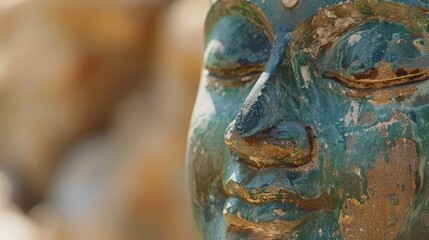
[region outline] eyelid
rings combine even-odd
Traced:
[[[261,73],[264,69],[265,64],[259,63],[261,64],[253,64],[248,66],[242,67],[237,67],[237,66],[229,68],[216,68],[208,66],[206,66],[206,68],[211,74],[211,75],[215,76],[219,78],[228,78],[243,77],[254,74],[255,73]]]
[[[274,40],[274,31],[268,18],[263,10],[256,4],[246,0],[226,0],[214,2],[206,19],[205,28],[205,35],[204,74],[208,81],[209,85],[225,87],[237,87],[245,85],[252,82],[259,77],[264,70],[266,62],[268,61]]]
[[[324,78],[331,79],[347,86],[351,88],[360,89],[376,89],[408,84],[424,81],[429,78],[429,70],[428,70],[413,74],[410,74],[398,77],[382,79],[364,79],[358,80],[349,78],[342,75],[334,71],[327,70],[322,75]]]
[[[253,81],[258,79],[263,71],[257,72],[253,72],[243,76],[229,77],[224,77],[213,74],[210,70],[206,69],[205,71],[204,69],[203,75],[206,76],[207,82],[208,80],[209,85],[216,86],[229,87],[233,87],[242,86],[242,85]]]

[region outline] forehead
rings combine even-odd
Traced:
[[[369,1],[380,1],[378,0],[361,0],[363,1],[355,0],[348,1],[340,0],[296,0],[298,2],[291,8],[287,8],[283,5],[282,0],[247,0],[258,7],[268,20],[275,34],[278,35],[293,31],[297,25],[313,16],[318,10],[334,5],[346,2],[361,2],[364,4]],[[391,2],[395,2],[409,5],[409,6],[429,8],[429,1],[423,0],[391,0]],[[230,4],[238,0],[215,0],[212,2],[219,2],[221,4]],[[293,2],[294,0],[288,0]]]

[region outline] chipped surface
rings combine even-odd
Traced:
[[[395,146],[389,150],[389,157],[387,161],[383,159],[378,159],[373,170],[367,171],[368,183],[368,200],[364,203],[360,203],[354,199],[346,199],[340,215],[341,231],[344,239],[395,239],[404,222],[404,218],[412,202],[416,187],[415,177],[418,164],[418,156],[416,147],[413,141],[406,139],[398,139]]]
[[[293,8],[296,4],[297,6],[298,0],[282,0],[283,5],[287,8]]]

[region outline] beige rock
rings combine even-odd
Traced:
[[[137,1],[101,1],[29,0],[16,5],[9,4],[0,11],[0,116],[0,162],[16,180],[15,186],[21,206],[29,206],[36,200],[42,198],[56,168],[56,164],[68,146],[105,122],[119,100],[134,87],[142,83],[149,67],[149,57],[153,26],[161,2]]]
[[[203,46],[203,23],[210,2],[197,0],[185,0],[176,2],[160,16],[160,8],[166,2],[157,0],[8,0],[0,4],[0,117],[0,163],[12,180],[7,185],[3,202],[0,177],[0,205],[5,201],[4,215],[0,207],[0,233],[5,226],[1,219],[16,219],[28,240],[33,233],[44,240],[77,240],[194,239],[190,212],[187,207],[184,165],[187,127],[198,84]],[[9,199],[17,193],[20,206],[30,207],[42,197],[47,200],[32,209],[27,217],[14,207]],[[161,25],[157,24],[161,16],[166,16]]]
[[[15,240],[41,240],[41,231],[40,227],[36,225],[33,221],[26,216],[11,202],[12,190],[12,184],[10,180],[4,173],[0,171],[0,239]]]
[[[187,193],[184,170],[187,128],[201,69],[201,59],[203,48],[203,22],[209,3],[196,0],[178,1],[167,11],[167,15],[157,48],[158,53],[151,79],[153,83],[152,88],[143,88],[131,96],[121,104],[106,132],[96,136],[76,146],[70,153],[60,173],[51,198],[53,205],[62,215],[64,230],[73,239],[150,239],[195,239],[192,229],[192,222],[186,199]],[[198,13],[193,21],[189,19],[189,12]]]

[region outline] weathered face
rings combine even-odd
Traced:
[[[207,19],[205,65],[190,130],[188,156],[189,174],[194,212],[200,236],[205,239],[407,239],[424,239],[429,233],[429,104],[429,48],[429,23],[425,3],[418,1],[355,1],[344,3],[333,0],[309,1],[269,1],[219,0],[212,8]]]

